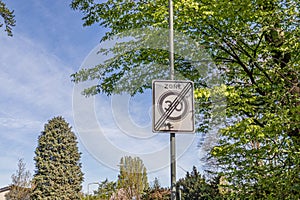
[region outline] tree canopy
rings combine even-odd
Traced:
[[[294,0],[226,0],[222,1],[214,0],[174,0],[174,29],[197,41],[196,49],[200,50],[205,49],[209,54],[216,65],[224,81],[221,92],[227,98],[220,99],[226,102],[226,109],[222,107],[227,115],[219,114],[223,119],[223,124],[219,130],[219,141],[212,149],[210,156],[216,160],[217,172],[221,173],[230,189],[230,194],[238,198],[258,199],[275,198],[286,198],[295,199],[299,198],[300,176],[299,178],[300,153],[300,88],[299,84],[300,26],[300,4]],[[151,80],[156,72],[156,77],[162,77],[166,69],[161,66],[168,66],[168,54],[167,49],[132,48],[136,44],[150,38],[149,34],[143,34],[132,41],[128,40],[104,52],[113,52],[115,56],[103,64],[84,69],[72,75],[73,81],[78,82],[89,80],[99,80],[98,84],[86,90],[85,95],[103,92],[107,94],[123,91],[134,94],[150,87]],[[111,39],[116,35],[126,32],[134,35],[136,29],[146,29],[153,30],[168,28],[168,2],[163,0],[143,1],[110,0],[103,3],[98,3],[92,0],[73,0],[71,5],[73,9],[80,10],[84,15],[83,19],[86,26],[97,23],[108,30],[102,41]],[[196,68],[198,63],[188,58],[175,54],[175,69],[183,78],[195,81],[196,90],[195,96],[199,103],[199,113],[208,117],[218,113],[211,112],[216,102],[212,96],[213,92]],[[131,85],[124,84],[124,88],[114,88],[124,77]],[[184,43],[180,48],[180,52],[190,49],[191,45]],[[132,86],[136,86],[138,81],[139,85],[134,91],[126,90]],[[160,64],[152,67],[155,62]],[[199,67],[206,68],[204,64]]]
[[[30,199],[31,185],[31,175],[29,171],[27,170],[26,169],[26,165],[23,160],[24,159],[19,159],[18,164],[18,169],[17,169],[15,174],[12,175],[12,182],[10,187],[10,191],[6,194],[5,195],[5,199],[8,200],[28,200]]]
[[[151,183],[151,188],[150,186],[146,192],[145,190],[145,192],[141,199],[144,200],[169,200],[171,192],[169,188],[163,188],[160,184],[159,180],[156,176],[152,184]]]
[[[118,177],[117,186],[118,190],[119,189],[124,191],[127,199],[131,199],[134,197],[138,200],[140,199],[144,191],[145,191],[149,188],[146,168],[144,165],[142,160],[138,157],[137,157],[126,156],[121,158],[120,163],[120,173]]]
[[[208,183],[204,176],[203,177],[194,165],[192,172],[187,172],[185,177],[180,179],[177,183],[177,185],[181,193],[182,200],[209,200],[209,199],[213,200],[222,199],[220,192],[219,194],[218,182],[216,182]]]
[[[33,180],[33,190],[31,196],[32,199],[66,199],[80,199],[81,184],[83,180],[83,174],[81,170],[80,155],[77,145],[76,137],[68,123],[61,117],[55,117],[46,124],[45,123],[44,130],[38,138],[38,145],[35,151],[35,155],[34,159],[36,164],[36,169]]]
[[[12,36],[12,27],[15,26],[16,21],[15,20],[15,16],[13,15],[14,11],[10,10],[3,1],[0,1],[0,14],[3,19],[3,22],[0,22],[0,26],[1,28],[4,24],[5,26],[5,31],[7,32],[8,36]]]
[[[94,195],[98,197],[98,198],[102,200],[107,199],[111,199],[111,198],[116,191],[117,189],[117,183],[112,181],[108,181],[108,179],[106,179],[100,183],[97,191],[94,191]]]

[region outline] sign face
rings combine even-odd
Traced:
[[[153,132],[195,132],[194,125],[194,97],[193,90],[194,86],[192,81],[178,80],[152,80],[153,106],[153,115],[152,126]]]

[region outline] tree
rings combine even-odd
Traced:
[[[187,172],[186,176],[185,178],[181,178],[177,183],[177,187],[180,189],[182,198],[183,200],[187,199],[188,200],[197,200],[222,199],[220,194],[219,193],[218,185],[216,184],[211,184],[206,181],[205,177],[200,174],[195,166],[194,165],[192,173]]]
[[[13,15],[14,11],[12,11],[8,8],[7,8],[6,4],[2,1],[0,1],[0,14],[3,19],[4,23],[0,22],[0,26],[1,28],[4,24],[5,26],[5,31],[7,32],[8,36],[12,36],[12,27],[15,26],[16,21],[14,20],[15,16]]]
[[[137,157],[126,156],[121,158],[120,163],[120,174],[118,175],[117,188],[124,191],[127,198],[127,199],[131,199],[134,197],[138,200],[140,199],[143,192],[147,190],[149,186],[148,184],[147,173],[146,167],[144,165],[142,160],[138,157]]]
[[[144,195],[142,197],[143,200],[169,200],[170,198],[170,194],[171,192],[169,188],[165,188],[161,187],[159,180],[156,176],[154,180],[154,181],[151,187],[149,187],[147,191],[145,191]]]
[[[152,188],[155,190],[158,190],[161,186],[158,178],[156,176],[153,182]]]
[[[116,182],[110,181],[109,182],[107,178],[106,180],[102,181],[99,185],[98,190],[94,192],[94,195],[98,198],[102,200],[106,199],[110,199],[116,191],[117,190],[117,186]]]
[[[68,123],[61,117],[55,117],[46,124],[45,123],[44,130],[38,138],[38,145],[35,151],[35,155],[34,159],[36,164],[36,169],[33,180],[33,184],[34,188],[32,193],[31,198],[36,199],[80,199],[81,184],[83,180],[83,174],[81,170],[80,155],[77,145],[76,137]]]
[[[226,116],[224,116],[224,124],[219,131],[220,140],[212,150],[210,156],[216,159],[217,172],[221,172],[231,190],[230,195],[237,195],[233,198],[263,199],[280,198],[298,199],[300,195],[299,191],[300,181],[299,173],[300,153],[300,114],[299,60],[300,42],[299,16],[300,4],[294,0],[228,0],[222,1],[212,0],[175,0],[174,5],[174,27],[176,31],[182,32],[187,36],[198,41],[199,45],[207,50],[223,75],[224,84],[221,88],[226,99]],[[107,40],[122,32],[139,28],[148,28],[152,30],[168,27],[168,8],[167,1],[160,0],[152,1],[108,1],[104,3],[97,3],[92,0],[73,0],[71,5],[73,9],[78,9],[84,13],[84,25],[99,23],[109,30],[101,40]],[[85,69],[73,74],[73,81],[79,82],[91,79],[99,79],[99,84],[86,90],[84,94],[95,94],[102,92],[109,94],[120,91],[116,84],[126,75],[135,73],[140,79],[149,80],[140,74],[143,69],[150,80],[154,76],[146,69],[136,67],[140,64],[151,64],[156,62],[167,64],[167,53],[163,51],[134,48],[130,48],[135,44],[148,37],[147,34],[111,49],[117,55],[105,63],[90,69]],[[214,89],[201,82],[201,78],[194,70],[194,63],[175,54],[175,69],[187,78],[202,84],[196,84],[196,99],[201,102],[198,114],[210,117],[215,103],[212,94]],[[142,82],[131,94],[142,91],[150,86],[150,82]],[[123,49],[127,44],[129,49]],[[132,76],[133,81],[137,76]]]
[[[10,187],[11,188],[9,192],[5,195],[5,198],[8,200],[28,200],[30,199],[31,183],[30,179],[31,177],[30,173],[27,169],[26,171],[26,165],[23,161],[23,159],[19,159],[18,164],[18,168],[15,174],[12,175],[12,183]]]

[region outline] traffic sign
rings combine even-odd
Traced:
[[[192,81],[178,80],[152,80],[153,106],[153,115],[152,126],[153,132],[194,132],[194,106],[193,83]]]

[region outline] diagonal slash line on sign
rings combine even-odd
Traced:
[[[162,125],[166,120],[172,113],[176,108],[178,104],[179,104],[190,88],[188,88],[188,83],[179,94],[174,100],[171,104],[168,109],[161,117],[158,121],[156,125],[156,128],[160,128]]]
[[[189,83],[187,83],[185,87],[183,89],[175,99],[172,103],[168,109],[161,117],[158,121],[156,125],[155,126],[155,130],[157,130],[164,124],[167,119],[173,112],[178,105],[182,100],[187,93],[191,87],[189,87]]]
[[[155,125],[155,130],[158,130],[165,122],[168,118],[173,112],[185,96],[191,88],[192,84],[188,83],[187,83],[183,89],[179,94],[174,100],[167,110],[159,119]]]

